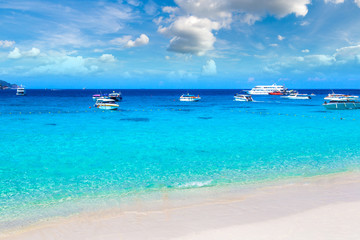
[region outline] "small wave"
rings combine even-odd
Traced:
[[[212,182],[212,180],[207,180],[209,181],[198,181],[190,182],[182,184],[179,184],[178,187],[181,188],[198,188],[210,186]]]

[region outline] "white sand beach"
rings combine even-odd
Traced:
[[[48,220],[31,226],[2,234],[0,239],[12,240],[67,239],[107,240],[118,239],[244,239],[248,240],[255,239],[308,239],[339,239],[356,240],[360,239],[360,173],[345,173],[318,177],[287,180],[274,183],[259,184],[250,188],[235,186],[219,188],[205,188],[194,190],[184,190],[166,193],[162,193],[151,201],[138,199],[128,206],[99,212],[84,213],[66,218]]]

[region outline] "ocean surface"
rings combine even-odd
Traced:
[[[104,111],[93,107],[92,95],[100,92],[96,90],[27,90],[27,96],[16,96],[14,90],[0,91],[0,230],[28,224],[48,217],[63,216],[90,209],[100,202],[105,206],[120,201],[126,196],[164,190],[197,188],[237,184],[243,185],[286,178],[321,175],[360,169],[360,110],[327,110],[321,105],[330,90],[299,90],[300,93],[312,93],[317,94],[310,100],[294,100],[282,99],[278,96],[252,96],[256,102],[233,102],[233,95],[241,90],[192,90],[188,92],[202,97],[201,102],[179,102],[179,96],[187,90],[121,90],[123,98],[118,111]],[[336,93],[360,94],[360,90],[335,90]],[[100,91],[107,94],[115,89]]]

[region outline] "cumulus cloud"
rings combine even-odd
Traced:
[[[22,57],[22,53],[21,55],[19,48],[15,47],[8,55],[8,58],[13,59],[17,59]]]
[[[243,0],[174,0],[178,7],[164,7],[162,12],[169,13],[169,17],[170,25],[166,27],[159,25],[159,32],[167,35],[171,38],[168,50],[181,53],[187,53],[199,55],[204,55],[207,51],[212,50],[216,39],[213,32],[224,28],[229,28],[233,20],[232,16],[235,14],[240,17],[240,21],[249,24],[253,24],[268,15],[271,15],[280,18],[284,17],[290,14],[294,14],[297,16],[305,16],[308,11],[307,5],[312,1],[308,0],[294,0],[290,1],[278,0],[259,0],[255,1]],[[167,23],[162,18],[157,24]]]
[[[143,34],[141,34],[139,38],[138,38],[134,41],[130,40],[124,45],[129,48],[133,47],[137,47],[141,46],[146,45],[149,43],[149,39],[147,35]]]
[[[9,48],[7,47],[12,47],[15,43],[15,41],[4,40],[0,40],[0,47]]]
[[[18,59],[24,57],[35,57],[39,55],[40,53],[40,49],[36,48],[32,48],[31,50],[23,52],[21,52],[19,48],[15,47],[8,55],[8,58],[13,59]]]
[[[182,53],[189,53],[197,55],[204,55],[208,51],[213,49],[213,45],[216,40],[215,36],[213,35],[212,31],[220,29],[219,23],[210,20],[206,18],[198,18],[194,16],[188,17],[180,17],[168,27],[160,27],[158,31],[163,34],[172,37],[170,41],[170,45],[167,50]]]
[[[216,64],[214,60],[211,59],[206,62],[206,63],[202,68],[202,75],[215,75],[217,72]]]
[[[286,38],[280,35],[277,36],[277,37],[279,41],[281,41],[285,39]]]
[[[114,62],[116,61],[115,57],[111,54],[105,54],[101,55],[99,59],[101,60],[99,61],[106,62]]]
[[[357,5],[360,9],[360,0],[354,0],[355,4],[357,4]]]
[[[116,38],[111,40],[110,43],[114,45],[119,45],[123,46],[124,45],[130,40],[131,40],[132,37],[129,35],[127,35],[122,37]]]

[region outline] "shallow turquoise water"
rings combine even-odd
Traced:
[[[64,215],[85,210],[100,199],[106,205],[107,201],[120,201],[125,195],[167,189],[193,188],[233,183],[244,184],[296,176],[310,176],[358,169],[360,161],[359,125],[360,121],[360,110],[342,111],[331,111],[323,109],[323,97],[330,91],[310,90],[318,95],[310,100],[287,100],[274,96],[253,96],[259,102],[245,103],[232,101],[236,90],[195,90],[190,93],[200,94],[203,101],[195,103],[184,103],[177,100],[183,90],[123,90],[124,101],[120,103],[120,111],[105,111],[89,108],[93,103],[91,96],[97,91],[85,90],[63,90],[59,91],[29,90],[26,97],[16,97],[13,91],[0,91],[1,132],[0,149],[0,229],[21,225],[46,217]],[[357,90],[344,93],[360,94]],[[73,202],[78,202],[75,208],[71,208]]]

